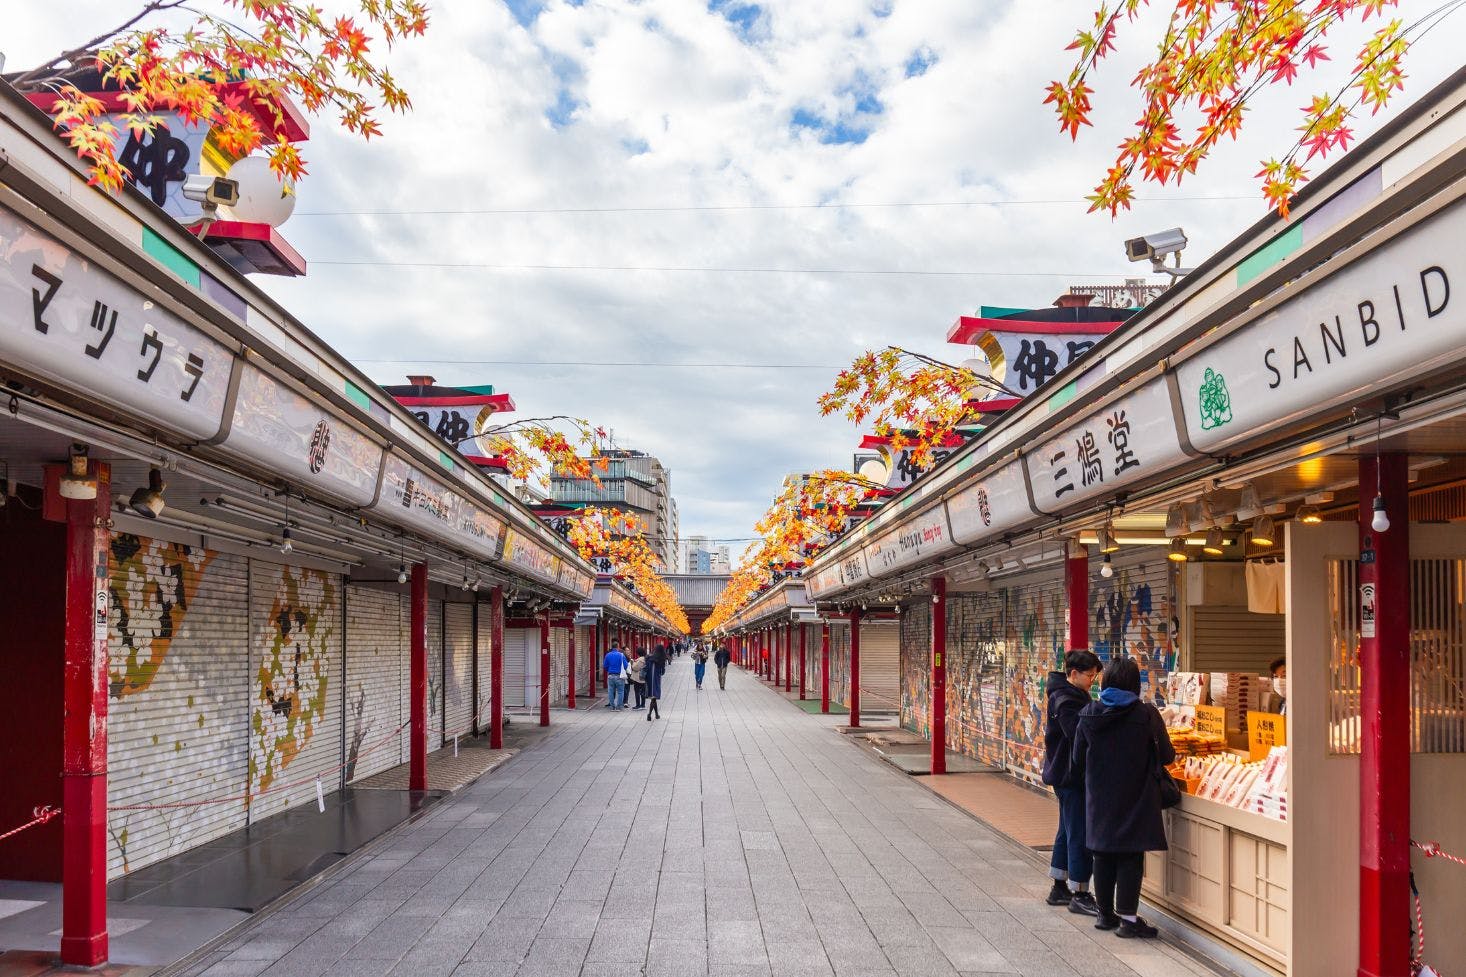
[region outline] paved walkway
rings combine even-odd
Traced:
[[[686,658],[670,665],[661,722],[600,708],[555,714],[558,730],[426,815],[189,971],[209,977],[470,977],[696,977],[953,977],[957,974],[1022,974],[1028,977],[1187,977],[1210,972],[1171,946],[1123,941],[1041,901],[1048,881],[1023,851],[830,730],[834,718],[807,715],[734,668],[727,690],[694,691]]]

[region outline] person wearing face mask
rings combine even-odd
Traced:
[[[1286,676],[1287,668],[1285,658],[1279,658],[1270,663],[1269,668],[1273,690],[1269,697],[1266,711],[1279,714],[1286,714],[1287,686],[1287,680]]]

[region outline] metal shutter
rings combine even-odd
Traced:
[[[474,718],[473,685],[473,605],[465,603],[447,603],[444,608],[445,636],[445,727],[448,740],[455,735],[467,735],[471,732]]]
[[[906,608],[900,622],[900,655],[902,680],[900,722],[903,727],[929,738],[931,734],[930,686],[931,668],[931,641],[932,605],[926,602],[918,602]]]
[[[108,875],[115,878],[244,826],[248,739],[249,658],[247,654],[248,564],[242,557],[117,533],[111,540],[109,632],[110,684],[108,731],[108,801],[117,806],[233,798],[229,803],[160,811],[111,811],[108,816]]]
[[[1004,657],[1006,594],[1000,590],[986,593],[948,595],[947,604],[947,642],[946,669],[948,696],[947,719],[947,746],[955,752],[998,766],[1006,764],[1005,716],[1008,697]]]
[[[390,736],[407,718],[402,709],[401,689],[407,678],[407,599],[397,593],[361,586],[346,587],[347,616],[346,632],[346,674],[347,758],[346,779],[348,783],[402,763],[406,758],[407,733]]]
[[[477,607],[477,631],[475,637],[475,652],[478,663],[478,699],[476,707],[478,729],[483,730],[489,727],[492,688],[493,679],[492,670],[492,629],[491,624],[492,610],[490,604],[480,603]]]
[[[847,622],[831,625],[830,654],[830,699],[847,707],[850,705],[850,628]]]
[[[316,799],[312,780],[319,774],[327,792],[338,788],[342,752],[342,581],[339,575],[311,569],[250,560],[250,664],[251,672],[249,782],[252,795],[249,814],[251,822]]]
[[[551,627],[550,632],[551,654],[551,705],[562,705],[566,704],[568,693],[568,663],[569,629],[561,627]]]
[[[1007,742],[1007,766],[1010,771],[1035,783],[1040,783],[1044,751],[1043,738],[1047,674],[1062,663],[1067,637],[1066,601],[1062,567],[1057,567],[1045,574],[1017,582],[1008,588],[1008,607],[1005,621],[1006,683],[1009,693],[1005,708],[1004,734]]]
[[[427,668],[428,690],[427,715],[427,750],[432,751],[443,745],[445,686],[444,678],[445,640],[443,602],[429,599],[428,604],[427,639]]]
[[[898,713],[900,704],[900,646],[898,621],[870,621],[861,624],[860,660],[861,709],[863,713]]]
[[[529,704],[537,707],[538,676],[539,658],[537,629],[511,628],[506,627],[504,631],[504,691],[503,704],[505,708],[516,707],[522,708]],[[532,670],[527,666],[532,659]]]
[[[589,625],[578,625],[575,629],[576,669],[575,679],[577,695],[588,693],[590,670],[593,666],[592,640],[591,642],[592,629]]]

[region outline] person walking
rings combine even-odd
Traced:
[[[1065,905],[1074,914],[1095,916],[1099,913],[1089,887],[1092,870],[1090,854],[1086,847],[1084,786],[1070,777],[1074,735],[1081,711],[1091,703],[1090,690],[1100,670],[1100,661],[1091,651],[1081,649],[1066,652],[1063,671],[1050,671],[1046,691],[1045,759],[1042,770],[1042,782],[1053,787],[1059,803],[1059,820],[1051,859],[1050,876],[1054,882],[1046,900],[1050,906]]]
[[[632,660],[630,667],[629,680],[632,684],[635,698],[635,708],[640,709],[645,704],[646,682],[646,670],[649,663],[649,657],[645,654],[640,654]]]
[[[629,663],[625,655],[620,649],[617,642],[613,641],[609,650],[604,658],[603,666],[607,677],[607,699],[606,708],[624,708],[626,697],[626,672]]]
[[[648,703],[647,720],[651,721],[653,717],[660,718],[658,701],[661,696],[661,682],[665,669],[669,654],[667,646],[660,643],[649,657],[645,673],[646,687]]]
[[[1154,706],[1140,700],[1141,685],[1138,664],[1131,658],[1111,660],[1102,673],[1100,699],[1084,707],[1078,718],[1071,757],[1071,780],[1083,784],[1086,809],[1086,843],[1092,854],[1094,895],[1099,915],[1094,927],[1101,930],[1115,930],[1121,938],[1154,938],[1158,931],[1137,914],[1146,851],[1165,851],[1167,847],[1157,771],[1174,761],[1175,754],[1162,718]]]
[[[693,649],[692,654],[695,681],[697,690],[701,692],[706,669],[708,655],[700,644]]]
[[[731,654],[726,644],[719,644],[713,658],[717,673],[720,690],[725,690],[727,669],[731,659]]]

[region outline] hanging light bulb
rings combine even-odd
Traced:
[[[289,527],[283,527],[281,536],[282,541],[278,550],[284,555],[288,555],[294,550]]]
[[[479,589],[481,584],[480,578],[475,578],[471,585],[470,590],[476,593]]]
[[[467,591],[471,585],[471,581],[468,575],[466,573],[462,579],[461,590]]]
[[[1276,530],[1275,523],[1271,516],[1264,513],[1254,520],[1252,528],[1252,540],[1254,544],[1262,546],[1273,546],[1276,540]]]
[[[1112,577],[1114,573],[1111,554],[1105,552],[1100,570],[1101,577],[1108,579]]]
[[[1189,556],[1186,550],[1186,542],[1184,536],[1177,536],[1172,539],[1169,550],[1167,555],[1169,560],[1176,562],[1184,562],[1188,560]]]
[[[1383,494],[1377,494],[1373,501],[1373,514],[1370,527],[1377,533],[1383,533],[1389,530],[1391,524],[1386,511],[1386,503]]]
[[[1320,524],[1323,520],[1321,515],[1315,506],[1308,504],[1303,504],[1296,510],[1295,519],[1300,523],[1312,525]]]
[[[397,576],[397,582],[400,584],[405,584],[408,579],[408,575],[405,564],[400,564]]]
[[[1222,531],[1219,527],[1214,526],[1207,532],[1203,548],[1203,552],[1209,555],[1218,556],[1223,554],[1224,550],[1224,542]]]

